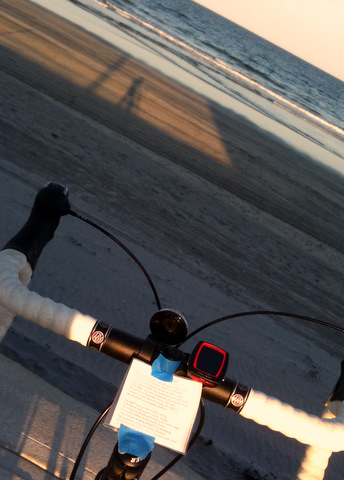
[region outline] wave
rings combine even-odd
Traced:
[[[318,124],[323,127],[325,127],[331,131],[332,131],[344,138],[344,130],[339,127],[334,125],[309,111],[290,101],[280,95],[265,87],[260,84],[246,75],[239,72],[228,65],[220,59],[215,59],[216,64],[233,75],[237,77],[260,90],[262,92],[266,93],[270,97],[281,104],[281,106],[289,107],[290,111],[293,112],[293,110],[298,113]]]

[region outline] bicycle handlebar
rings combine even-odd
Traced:
[[[149,337],[142,339],[103,324],[92,317],[30,291],[27,287],[39,256],[46,243],[53,237],[61,216],[68,213],[69,205],[68,196],[55,184],[49,184],[37,194],[34,206],[28,221],[15,237],[7,243],[0,253],[0,342],[16,314],[22,317],[69,339],[98,350],[128,364],[134,356],[151,363],[158,352],[162,352],[163,346]],[[258,423],[313,447],[335,452],[344,450],[344,402],[338,401],[331,402],[325,416],[334,418],[320,418],[306,413],[267,395],[253,390],[227,378],[218,387],[203,387],[201,396]],[[185,355],[176,348],[169,347],[163,351],[181,361],[185,360]],[[317,475],[313,475],[313,479],[323,479],[323,471]],[[313,465],[307,465],[309,471],[313,469]]]
[[[29,290],[21,280],[25,277],[26,282],[30,276],[31,268],[24,254],[13,249],[7,249],[0,251],[0,304],[6,312],[12,318],[17,315],[78,343],[99,351],[125,363],[129,363],[134,356],[152,364],[157,352],[163,352],[171,358],[182,361],[185,357],[179,350],[170,346],[166,347],[150,338],[142,339],[121,330],[116,329],[98,321],[92,317],[81,313],[62,304],[41,296],[35,292]],[[247,397],[248,389],[228,379],[217,389],[204,387],[203,392],[204,398],[236,411],[243,407],[238,402],[230,403],[229,399],[233,392],[237,394],[242,391]]]

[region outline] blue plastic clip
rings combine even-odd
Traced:
[[[124,452],[143,459],[153,450],[154,446],[154,437],[149,436],[131,429],[123,425],[121,425],[118,431],[118,446],[119,452]]]
[[[177,369],[180,363],[179,361],[174,361],[166,359],[161,353],[157,358],[152,365],[152,376],[166,382],[173,382],[173,375]]]

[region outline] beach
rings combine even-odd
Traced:
[[[300,150],[283,139],[239,111],[202,95],[200,82],[195,90],[176,80],[173,61],[152,49],[149,53],[169,65],[165,75],[157,68],[123,50],[124,40],[134,48],[150,49],[119,28],[107,26],[122,49],[31,2],[3,0],[1,7],[1,37],[0,74],[1,116],[0,121],[1,241],[3,245],[24,224],[37,191],[48,181],[56,181],[69,187],[72,208],[106,227],[132,249],[153,276],[164,307],[177,308],[185,314],[191,330],[214,318],[244,310],[277,310],[311,316],[342,326],[342,292],[344,257],[342,224],[344,187],[342,174],[305,152],[304,139]],[[317,415],[339,376],[343,339],[339,333],[292,320],[262,316],[223,324],[202,333],[204,337],[230,350],[229,376]],[[143,336],[148,333],[149,319],[156,309],[149,287],[133,262],[107,240],[69,217],[63,219],[55,238],[43,254],[31,285],[39,292],[105,321]],[[203,432],[203,442],[184,459],[207,480],[231,470],[234,478],[294,478],[305,447],[212,406]],[[1,352],[92,407],[100,410],[118,387],[125,368],[17,318],[0,347]],[[328,479],[340,479],[343,462],[340,454],[332,457]],[[76,5],[71,4],[83,16],[92,15]],[[214,476],[205,474],[210,464]]]

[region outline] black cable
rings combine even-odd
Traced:
[[[218,318],[219,319],[214,320],[203,325],[189,334],[182,343],[177,346],[178,348],[184,343],[192,337],[202,331],[209,327],[222,322],[228,320],[240,317],[260,315],[265,315],[287,317],[298,319],[306,321],[333,329],[342,333],[344,333],[344,329],[340,327],[330,323],[311,317],[297,314],[275,311],[268,311],[252,311],[237,313]]]
[[[73,216],[83,221],[107,236],[125,251],[135,262],[144,274],[150,285],[154,295],[158,310],[162,309],[159,297],[157,291],[153,282],[147,271],[141,263],[133,253],[119,240],[106,230],[98,225],[92,221],[72,210],[69,210],[69,213]],[[92,427],[87,436],[80,450],[75,462],[73,469],[71,473],[70,480],[74,480],[77,471],[83,456],[88,445],[95,431],[99,425],[102,420],[109,410],[111,406],[111,403],[100,415]]]
[[[106,230],[98,225],[92,221],[72,210],[69,210],[69,214],[83,221],[101,232],[107,236],[124,250],[135,262],[142,271],[146,277],[150,285],[153,292],[158,309],[159,310],[161,309],[161,305],[159,297],[154,284],[151,278],[148,273],[144,267],[134,254],[119,240]]]
[[[203,427],[205,416],[205,412],[204,403],[202,399],[201,398],[200,405],[200,420],[197,428],[192,438],[189,443],[187,450],[187,452],[188,452],[195,442],[199,436]],[[157,480],[169,470],[179,461],[183,458],[184,454],[179,454],[168,464],[159,472],[150,480]]]
[[[108,412],[110,410],[112,403],[106,407],[106,408],[99,416],[93,425],[87,436],[84,441],[76,459],[69,480],[74,480],[79,466],[86,449],[95,431],[99,425],[100,423]]]
[[[85,452],[91,439],[99,425],[110,409],[113,403],[110,403],[106,408],[99,416],[91,428],[81,447],[73,467],[69,480],[75,480],[75,476],[79,467],[80,463]],[[191,448],[199,436],[203,427],[205,416],[205,412],[204,403],[201,398],[200,405],[200,420],[197,428],[192,438],[189,443],[187,451]],[[179,454],[166,466],[157,474],[150,480],[156,480],[159,478],[175,465],[184,455],[183,454]]]
[[[336,325],[307,316],[290,313],[275,311],[252,311],[237,313],[221,317],[205,324],[195,330],[186,337],[184,341],[177,345],[177,348],[194,336],[204,330],[216,324],[239,317],[262,315],[276,316],[293,318],[306,321],[333,329],[344,334],[344,329]],[[81,215],[69,209],[71,215],[83,221],[101,232],[107,236],[124,250],[135,262],[143,272],[150,285],[153,292],[158,309],[161,310],[161,305],[160,300],[153,282],[148,273],[141,263],[136,257],[123,243],[107,231],[92,221]],[[111,407],[111,403],[100,415],[92,427],[85,440],[76,459],[73,469],[71,473],[70,480],[74,480],[78,468],[85,451],[96,429]],[[205,410],[203,400],[200,401],[200,419],[199,424],[189,444],[188,451],[198,438],[203,427],[205,415]],[[183,454],[179,454],[155,476],[150,480],[157,480],[175,465],[183,456]]]

